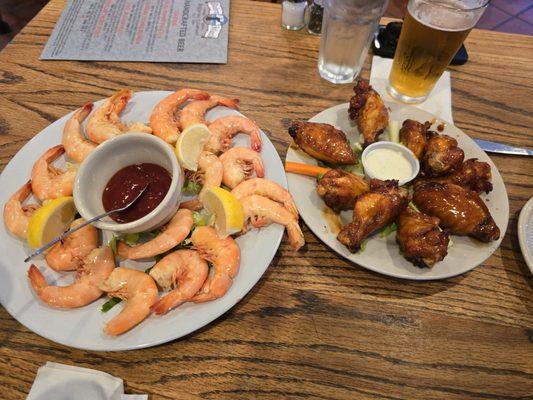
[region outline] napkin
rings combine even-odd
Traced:
[[[450,71],[445,71],[434,87],[427,100],[420,104],[412,105],[435,115],[439,118],[453,124],[451,101],[451,88]],[[373,87],[382,97],[386,101],[397,102],[385,91],[393,61],[392,59],[383,58],[378,56],[373,56],[370,79],[370,83]]]
[[[51,362],[47,362],[44,366],[39,368],[36,377],[29,394],[26,400],[72,400],[76,399],[93,400],[148,400],[148,395],[124,395],[124,389],[123,380],[101,371]]]

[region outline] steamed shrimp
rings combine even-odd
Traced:
[[[227,186],[232,189],[245,180],[250,178],[254,172],[258,178],[264,177],[264,166],[260,155],[256,151],[241,147],[236,147],[230,149],[219,157],[223,165],[223,183]]]
[[[129,131],[138,131],[151,133],[151,128],[139,122],[134,123],[129,126],[123,123],[120,118],[120,113],[122,112],[133,95],[133,91],[126,89],[122,89],[114,94],[106,100],[104,104],[97,109],[89,119],[86,129],[86,132],[90,140],[99,144],[111,138]]]
[[[28,181],[18,190],[11,196],[4,206],[3,217],[6,228],[14,235],[21,239],[26,239],[27,235],[27,229],[30,218],[33,214],[40,206],[36,204],[29,204],[23,205],[22,203],[31,195],[31,181]]]
[[[283,225],[286,227],[290,245],[295,252],[305,244],[304,237],[296,218],[284,207],[278,203],[266,197],[258,195],[251,195],[240,200],[244,211],[245,221],[249,220],[254,227],[262,227],[268,225],[273,222]]]
[[[104,329],[105,333],[112,336],[117,336],[131,329],[144,320],[150,313],[150,309],[156,302],[158,298],[158,290],[154,281],[151,276],[141,271],[121,267],[114,269],[107,279],[99,285],[100,289],[108,293],[109,297],[117,297],[125,301],[126,304],[118,315],[112,318],[106,325]]]
[[[193,224],[193,219],[192,212],[187,209],[180,209],[158,235],[153,239],[145,243],[130,247],[123,242],[119,242],[117,247],[118,253],[122,258],[129,259],[138,259],[152,257],[163,253],[173,248],[185,239],[189,234]]]
[[[102,296],[103,292],[99,286],[111,273],[115,267],[114,256],[112,250],[108,247],[93,249],[84,260],[82,264],[78,267],[76,280],[73,284],[65,286],[52,286],[48,285],[44,277],[38,268],[33,263],[28,271],[28,275],[31,285],[41,301],[53,307],[62,308],[72,308],[85,306]]]
[[[62,143],[66,152],[67,156],[79,164],[98,146],[95,144],[85,139],[82,130],[82,123],[92,111],[93,107],[93,103],[87,103],[82,107],[75,111],[71,118],[66,122],[63,133]]]
[[[150,125],[154,134],[169,143],[174,144],[179,136],[180,131],[178,127],[178,122],[176,118],[176,113],[179,107],[188,100],[192,99],[197,100],[206,100],[211,96],[206,92],[194,89],[181,89],[166,97],[157,104],[152,111],[150,118]]]
[[[196,100],[191,102],[182,108],[178,113],[179,129],[182,131],[188,127],[198,123],[207,124],[205,117],[206,112],[210,109],[219,105],[234,109],[238,109],[239,103],[239,99],[228,99],[217,96],[212,96],[206,100]]]
[[[208,125],[211,135],[204,148],[204,149],[216,154],[227,151],[231,145],[233,137],[239,133],[245,133],[250,135],[251,148],[257,152],[261,151],[262,144],[261,133],[259,128],[253,120],[240,116],[225,116],[217,119]]]
[[[47,253],[45,258],[49,266],[56,271],[66,271],[75,270],[83,263],[83,259],[94,249],[97,247],[98,233],[96,228],[91,225],[87,225],[64,239],[60,242],[54,245]],[[72,221],[71,228],[76,227],[85,221],[82,218]]]
[[[196,228],[191,237],[193,248],[197,250],[200,256],[212,264],[213,271],[207,278],[201,289],[191,300],[195,302],[207,302],[222,297],[230,288],[234,278],[238,272],[240,264],[240,248],[233,238],[229,237],[220,239],[213,227],[204,226]]]
[[[263,196],[282,204],[293,216],[296,220],[299,216],[297,208],[291,195],[288,190],[284,188],[280,185],[270,180],[261,178],[253,178],[248,180],[243,181],[232,190],[232,195],[233,193],[238,200],[244,199],[243,198],[254,194]]]
[[[202,184],[202,188],[199,193],[198,199],[189,200],[180,204],[180,208],[184,208],[192,210],[199,210],[203,208],[202,201],[202,197],[208,188],[214,186],[218,187],[221,185],[223,177],[223,167],[222,163],[218,157],[212,153],[203,151],[200,156],[198,164],[198,171],[189,171],[188,180],[194,182]]]
[[[65,152],[63,145],[57,145],[46,151],[35,163],[32,169],[31,176],[31,187],[34,194],[38,199],[42,201],[50,199],[54,199],[63,196],[68,196],[72,195],[75,176],[76,176],[77,168],[73,166],[62,171],[55,168],[50,164]]]
[[[207,262],[201,258],[197,251],[191,250],[178,250],[166,256],[153,266],[150,272],[150,275],[164,291],[170,291],[165,295],[151,308],[157,314],[164,314],[176,307],[189,300],[197,294],[206,280],[209,268]]]

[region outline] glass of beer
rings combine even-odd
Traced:
[[[387,90],[392,97],[406,103],[419,103],[425,100],[463,42],[483,13],[490,0],[409,0],[389,79]]]

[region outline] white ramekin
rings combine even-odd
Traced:
[[[120,233],[135,233],[153,230],[168,221],[177,210],[180,202],[183,183],[183,175],[173,149],[167,143],[156,136],[144,133],[127,133],[108,140],[101,144],[81,163],[75,179],[73,194],[75,205],[79,213],[86,220],[105,212],[102,202],[102,195],[105,187],[111,177],[119,170],[129,165],[143,163],[153,163],[161,166],[169,171],[172,176],[171,184],[167,194],[159,205],[147,215],[135,221],[127,223],[119,223],[107,218],[93,223],[97,228]]]

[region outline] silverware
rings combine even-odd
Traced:
[[[495,142],[479,139],[473,139],[484,151],[493,153],[510,154],[514,155],[533,156],[533,150],[517,147],[510,146]]]
[[[94,222],[112,214],[124,211],[130,207],[138,200],[148,187],[148,184],[143,187],[143,188],[129,203],[122,207],[117,209],[111,210],[107,212],[94,217],[73,228],[70,228],[55,238],[51,241],[39,248],[25,259],[24,258],[24,262],[27,262],[37,256],[41,254],[48,249],[58,242],[64,239],[73,233],[86,226]]]

